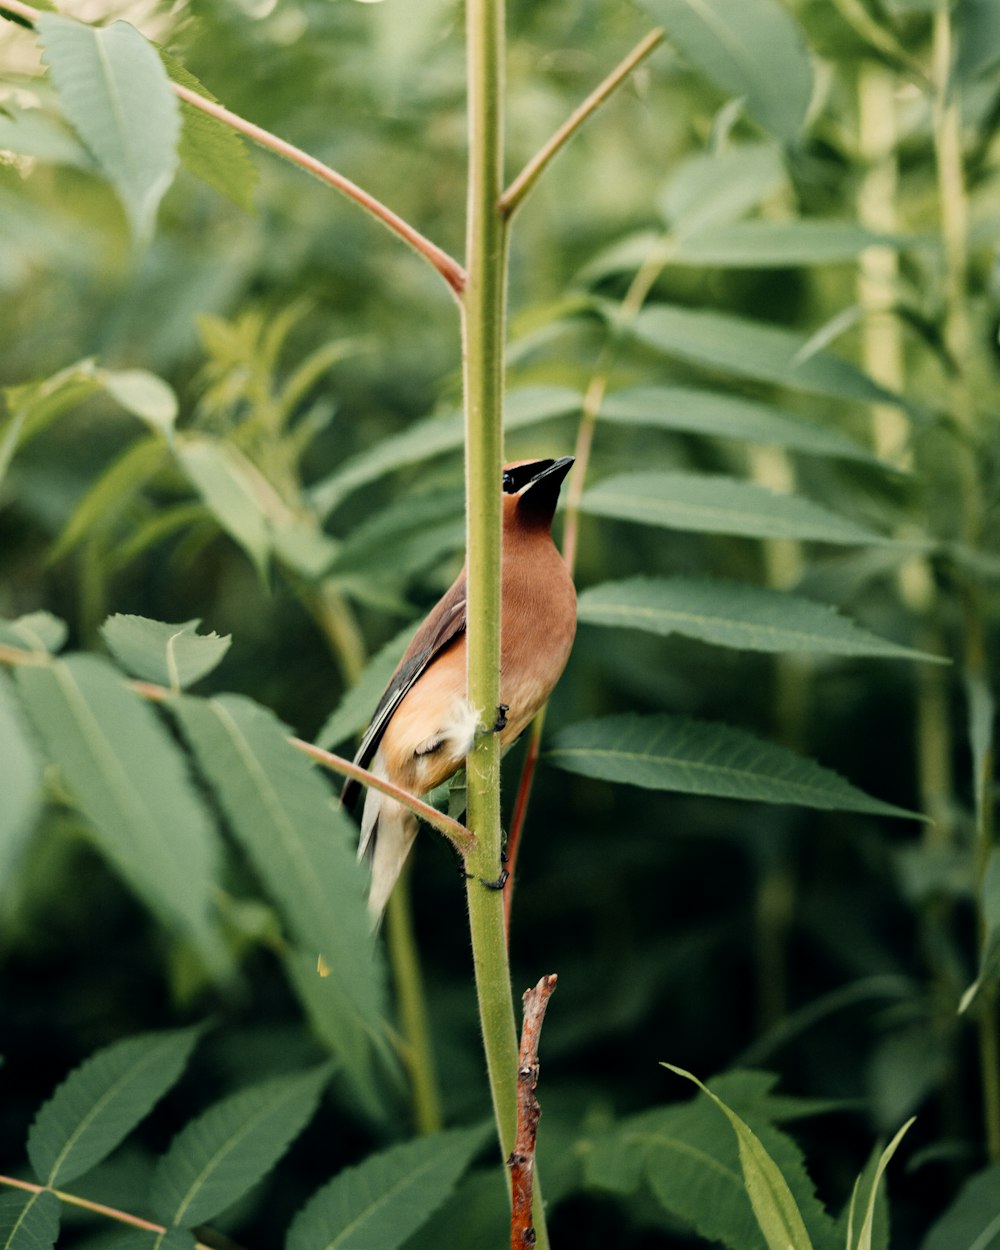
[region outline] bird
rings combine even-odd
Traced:
[[[551,535],[551,526],[562,482],[575,461],[573,457],[514,462],[504,467],[502,478],[502,526],[500,706],[487,717],[467,700],[466,566],[419,626],[388,683],[353,762],[418,797],[439,786],[462,767],[480,732],[497,731],[503,750],[515,741],[547,700],[567,664],[576,630],[576,596],[571,574]],[[419,821],[413,812],[383,792],[368,788],[362,814],[358,857],[369,862],[371,874],[368,911],[376,928],[416,836]],[[340,798],[348,810],[355,805],[362,783],[348,779]]]

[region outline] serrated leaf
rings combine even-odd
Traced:
[[[178,412],[178,402],[175,392],[163,379],[145,370],[138,369],[122,370],[110,370],[102,368],[97,370],[96,380],[117,403],[128,412],[138,417],[169,440],[172,436]]]
[[[941,663],[941,658],[898,645],[870,633],[828,606],[782,591],[735,582],[684,577],[664,578],[639,577],[585,589],[578,597],[578,618],[581,622],[640,629],[666,636],[676,632],[715,645],[753,651],[915,659]]]
[[[912,242],[900,236],[874,232],[855,223],[814,219],[794,219],[784,222],[765,220],[740,221],[688,233],[670,250],[670,263],[681,265],[738,268],[779,268],[853,262],[868,247],[877,245],[901,248]]]
[[[115,614],[107,619],[101,627],[101,634],[106,644],[122,667],[137,677],[166,686],[176,691],[186,688],[214,669],[226,654],[231,643],[231,635],[220,636],[213,632],[206,635],[197,634],[200,618],[175,625],[133,615]]]
[[[28,1156],[39,1180],[50,1186],[64,1185],[88,1171],[110,1154],[178,1080],[202,1031],[199,1027],[147,1034],[121,1040],[97,1052],[72,1072],[37,1113],[28,1135]]]
[[[648,386],[613,392],[600,408],[599,420],[625,424],[632,424],[778,446],[811,455],[823,455],[881,465],[867,448],[832,429],[805,421],[768,404],[727,393],[677,386]]]
[[[812,93],[812,67],[804,36],[796,20],[775,0],[741,0],[737,5],[728,0],[642,0],[642,5],[665,29],[668,40],[677,46],[685,57],[721,90],[744,101],[746,110],[766,129],[788,142],[796,138],[805,120]]]
[[[266,890],[280,907],[286,925],[298,945],[315,959],[320,954],[343,999],[344,1054],[354,1054],[358,1029],[375,1045],[380,1036],[384,977],[366,911],[367,874],[353,853],[354,827],[338,807],[332,806],[330,790],[303,754],[290,745],[286,728],[267,710],[240,696],[223,696],[206,701],[183,695],[170,703],[204,774],[213,786],[232,829],[249,856]]]
[[[41,762],[15,695],[14,688],[6,673],[0,672],[0,882],[10,881],[12,868],[20,858],[26,841],[34,826],[41,808],[43,795]]]
[[[59,1234],[61,1207],[59,1200],[51,1193],[44,1191],[32,1193],[15,1191],[0,1193],[0,1250],[51,1250]]]
[[[181,100],[182,129],[178,149],[179,158],[188,171],[205,182],[248,213],[253,210],[253,196],[259,176],[243,139],[230,127],[185,100]],[[175,58],[161,48],[159,54],[171,80],[193,91],[214,103],[218,102],[202,83]]]
[[[417,463],[462,447],[464,439],[464,425],[461,410],[419,422],[401,434],[383,440],[372,449],[355,456],[334,473],[315,485],[311,491],[312,500],[319,515],[325,518],[353,491],[399,468]],[[582,400],[579,393],[566,387],[541,386],[513,389],[505,398],[505,429],[510,430],[579,412]]]
[[[397,1250],[443,1203],[486,1139],[482,1129],[457,1129],[426,1136],[373,1155],[359,1165],[341,1172],[310,1199],[293,1221],[286,1240],[286,1250]]]
[[[785,185],[787,178],[780,151],[772,144],[746,144],[719,152],[697,153],[682,161],[673,171],[659,199],[660,208],[671,229],[672,238],[678,242],[693,232],[700,234],[711,231],[742,216]]]
[[[875,382],[849,361],[828,351],[802,352],[808,341],[794,331],[729,314],[662,304],[643,310],[634,321],[634,334],[643,342],[664,353],[721,372],[785,386],[793,390],[859,402],[903,404],[903,400]]]
[[[0,641],[8,645],[43,654],[52,654],[58,652],[65,642],[68,631],[65,622],[45,610],[24,615],[12,621],[0,620]]]
[[[726,1116],[736,1134],[744,1182],[759,1227],[769,1250],[812,1250],[812,1243],[797,1204],[783,1175],[757,1136],[735,1112],[696,1077],[681,1068],[665,1063],[664,1067],[695,1084]]]
[[[872,1238],[876,1207],[876,1199],[883,1174],[904,1136],[914,1122],[915,1116],[902,1126],[882,1153],[875,1170],[868,1194],[862,1194],[856,1184],[851,1201],[851,1213],[848,1219],[847,1250],[872,1250]],[[862,1203],[864,1204],[864,1213],[855,1238],[853,1217]]]
[[[919,1250],[1000,1250],[1000,1210],[996,1197],[1000,1190],[1000,1163],[993,1163],[975,1174],[965,1182],[952,1203],[930,1228]]]
[[[365,667],[358,679],[327,719],[315,740],[317,745],[329,750],[366,727],[375,708],[414,632],[413,625],[408,625],[375,654]]]
[[[781,746],[758,739],[746,731],[715,723],[666,714],[621,714],[578,723],[561,731],[545,755],[556,766],[592,777],[652,789],[802,806],[822,810],[839,810],[920,819],[917,815],[866,795],[832,771]]]
[[[209,1221],[239,1199],[275,1165],[314,1114],[331,1072],[329,1064],[308,1072],[272,1078],[224,1098],[183,1128],[158,1164],[152,1180],[151,1203],[156,1216],[167,1224],[191,1227]]]
[[[696,533],[717,533],[753,538],[786,538],[840,545],[891,544],[893,540],[861,526],[801,496],[777,493],[760,485],[720,475],[668,472],[628,473],[605,479],[585,492],[579,507],[591,514]]]
[[[153,710],[127,688],[120,674],[99,656],[78,655],[40,667],[21,667],[15,676],[26,710],[63,779],[89,823],[98,846],[160,919],[192,940],[214,975],[225,976],[228,963],[209,913],[220,849],[215,829],[187,773],[182,755]]]
[[[97,528],[104,528],[115,522],[145,485],[160,471],[167,457],[161,438],[150,437],[131,444],[104,470],[79,501],[49,554],[49,560],[54,563],[65,557]]]
[[[41,13],[36,20],[44,57],[53,77],[62,108],[120,197],[134,234],[144,241],[152,232],[159,203],[173,179],[177,163],[176,150],[181,128],[179,107],[162,64],[153,47],[133,26],[121,20],[101,29],[53,14]]]

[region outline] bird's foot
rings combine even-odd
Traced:
[[[507,713],[509,710],[509,705],[500,703],[498,706],[496,719],[492,728],[492,732],[497,733],[501,732],[507,726]]]
[[[504,867],[497,878],[492,881],[480,878],[480,882],[485,888],[495,891],[501,891],[504,887],[509,879],[510,875],[508,869]]]

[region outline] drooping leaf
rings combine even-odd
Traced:
[[[792,141],[801,130],[812,95],[812,67],[804,36],[794,17],[775,0],[740,0],[739,5],[726,0],[643,0],[643,5],[666,30],[667,37],[698,70],[723,91],[744,101],[746,110],[765,128],[783,140]]]
[[[290,1226],[285,1250],[388,1250],[396,1250],[433,1215],[447,1197],[485,1141],[482,1129],[457,1129],[425,1136],[375,1154],[356,1167],[346,1169],[321,1188],[305,1205]]]
[[[96,371],[96,380],[110,396],[127,411],[143,420],[153,429],[169,440],[178,414],[178,402],[175,392],[165,381],[156,375],[142,369],[114,370],[101,368]]]
[[[315,960],[320,955],[343,1000],[344,1053],[353,1053],[359,1028],[373,1042],[381,1033],[383,975],[366,912],[367,875],[353,853],[354,828],[332,801],[331,791],[304,755],[289,744],[287,731],[267,710],[240,696],[222,696],[204,701],[185,695],[170,702],[204,774],[213,786],[232,829],[249,856],[264,887],[279,905],[286,925],[295,942]]]
[[[159,57],[146,39],[129,23],[119,20],[106,27],[95,27],[53,14],[42,13],[35,23],[64,112],[119,195],[134,234],[143,241],[151,234],[160,200],[172,182],[177,163],[177,145],[181,130],[179,106]]]
[[[578,723],[560,731],[546,755],[551,762],[572,772],[644,788],[801,806],[822,810],[839,810],[920,819],[912,813],[868,796],[835,773],[783,747],[758,739],[748,732],[725,725],[666,714],[621,714]]]
[[[659,304],[640,312],[634,323],[634,334],[643,342],[664,353],[724,373],[785,386],[802,392],[867,403],[902,403],[901,399],[878,384],[849,361],[829,351],[802,352],[807,340],[793,331],[730,314]]]
[[[72,1072],[38,1111],[28,1135],[28,1155],[38,1180],[50,1186],[64,1185],[88,1171],[109,1155],[178,1080],[202,1031],[197,1027],[142,1035],[121,1040],[97,1052]]]
[[[673,171],[659,199],[660,208],[671,229],[672,239],[677,243],[692,234],[706,234],[741,217],[783,186],[788,179],[780,151],[773,144],[745,144],[718,152],[700,152],[682,161]]]
[[[967,1180],[952,1203],[931,1227],[919,1250],[1000,1250],[1000,1206],[997,1201],[997,1195],[1000,1191],[1000,1163],[993,1163]]]
[[[158,1164],[152,1181],[151,1201],[154,1212],[163,1223],[191,1228],[214,1218],[240,1198],[274,1166],[314,1114],[332,1068],[326,1065],[312,1071],[272,1078],[224,1098],[181,1129]]]
[[[861,1193],[857,1185],[852,1195],[851,1212],[848,1222],[847,1244],[848,1250],[873,1250],[872,1240],[876,1206],[876,1198],[884,1172],[905,1134],[914,1122],[915,1117],[907,1121],[899,1130],[881,1155],[873,1176],[868,1194]],[[858,1229],[854,1217],[861,1223]]]
[[[180,104],[182,127],[178,150],[179,158],[188,171],[205,182],[247,212],[253,210],[253,196],[258,180],[257,168],[251,159],[245,141],[228,125],[203,111],[185,99]],[[195,76],[174,57],[160,47],[159,53],[170,79],[214,103],[216,99]]]
[[[760,485],[720,475],[695,474],[675,472],[648,472],[615,475],[590,488],[581,499],[581,509],[587,513],[691,532],[728,534],[752,538],[786,538],[840,545],[865,545],[888,544],[893,541],[798,495],[776,493]]]
[[[5,101],[5,115],[0,115],[0,149],[35,158],[40,161],[92,171],[96,168],[93,159],[74,133],[61,118],[51,115],[39,107],[19,108],[12,106],[11,101]]]
[[[101,627],[101,635],[118,662],[136,677],[165,686],[176,691],[186,688],[214,669],[226,654],[231,643],[231,635],[220,636],[213,632],[206,635],[198,635],[199,618],[175,625],[133,615],[116,614],[107,619]]]
[[[15,647],[44,654],[52,654],[58,652],[65,642],[68,631],[65,622],[46,611],[39,611],[24,615],[13,621],[0,620],[0,642]]]
[[[44,1191],[31,1193],[16,1190],[0,1193],[0,1250],[50,1250],[55,1244],[59,1233],[61,1210],[61,1204],[54,1194]]]
[[[736,1135],[745,1188],[768,1250],[812,1250],[812,1243],[797,1204],[782,1173],[757,1136],[735,1112],[696,1077],[681,1068],[665,1063],[664,1067],[695,1084],[727,1117]]]
[[[345,694],[339,705],[331,713],[316,738],[316,744],[326,749],[332,749],[367,726],[374,710],[414,632],[414,626],[408,625],[373,656],[354,685]]]
[[[739,268],[779,268],[853,262],[867,246],[879,245],[902,248],[908,240],[871,231],[853,222],[830,221],[818,219],[792,219],[784,222],[765,220],[739,221],[689,233],[679,240],[669,254],[671,263],[695,266]]]
[[[638,577],[588,588],[578,597],[578,618],[581,622],[641,629],[663,635],[678,633],[717,645],[757,651],[915,659],[941,663],[941,658],[895,644],[865,630],[830,607],[787,592],[736,582],[685,577],[663,578]]]
[[[657,428],[779,446],[810,455],[821,455],[880,464],[868,449],[834,429],[810,423],[770,405],[733,394],[677,386],[651,387],[633,388],[611,393],[600,408],[600,421],[652,426]]]
[[[26,840],[35,825],[42,803],[42,768],[34,742],[31,738],[11,682],[6,673],[0,671],[0,882],[9,881],[12,868],[20,858]]]
[[[369,451],[361,452],[311,489],[312,502],[320,516],[326,517],[353,491],[399,468],[418,463],[461,447],[464,439],[464,426],[461,412],[455,411],[419,422],[399,435],[383,440]],[[582,402],[580,393],[565,387],[539,387],[516,388],[507,395],[505,403],[505,428],[510,430],[579,412]]]
[[[188,775],[182,755],[153,710],[127,688],[120,674],[98,656],[77,655],[44,666],[19,668],[16,678],[27,712],[64,781],[91,826],[96,843],[145,902],[168,925],[192,940],[214,975],[224,976],[228,963],[209,913],[220,850],[217,833]]]

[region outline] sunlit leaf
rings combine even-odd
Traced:
[[[877,1194],[885,1170],[900,1144],[903,1137],[915,1121],[912,1117],[902,1126],[882,1153],[873,1175],[871,1185],[867,1194],[861,1193],[856,1185],[851,1202],[851,1215],[848,1221],[847,1250],[873,1250],[872,1243]],[[856,1228],[855,1219],[860,1220],[860,1227]]]
[[[191,685],[216,667],[229,649],[231,637],[212,633],[204,635],[197,634],[198,619],[179,624],[170,624],[133,615],[115,614],[107,619],[101,627],[102,637],[117,660],[125,669],[140,678],[179,690]]]
[[[678,633],[713,644],[746,650],[926,660],[941,663],[941,658],[898,645],[862,629],[831,607],[782,591],[737,582],[679,577],[671,578],[637,578],[590,587],[578,597],[578,619],[582,622],[641,629],[663,635]]]
[[[823,810],[840,810],[919,819],[914,814],[864,794],[835,773],[783,747],[754,737],[748,732],[725,725],[666,714],[621,714],[578,723],[560,731],[546,755],[558,767],[596,778],[645,788],[801,806]]]
[[[37,1113],[28,1136],[28,1154],[38,1179],[49,1186],[63,1185],[84,1174],[110,1154],[178,1080],[201,1033],[200,1027],[140,1035],[119,1041],[94,1054],[70,1074]]]
[[[143,420],[151,427],[167,438],[171,438],[178,411],[178,402],[175,392],[163,379],[145,370],[136,369],[124,370],[112,370],[101,368],[96,371],[96,380],[104,389],[122,408]]]
[[[757,1136],[735,1112],[706,1086],[689,1072],[670,1064],[663,1064],[671,1071],[695,1084],[726,1116],[736,1134],[744,1183],[756,1218],[769,1250],[812,1250],[812,1243],[797,1204],[782,1173]]]
[[[585,492],[580,507],[587,513],[690,532],[726,534],[752,538],[786,538],[840,545],[867,545],[888,543],[892,541],[800,496],[777,493],[755,483],[717,475],[670,472],[628,473],[605,479]]]
[[[179,106],[159,57],[146,39],[130,24],[119,20],[106,27],[97,27],[45,12],[37,17],[36,28],[64,111],[120,197],[135,236],[144,240],[151,234],[160,200],[171,184],[177,164],[176,150],[181,128]]]
[[[747,111],[765,128],[784,140],[794,140],[803,125],[812,94],[812,66],[803,34],[795,19],[775,0],[741,0],[737,5],[728,0],[642,0],[643,5],[665,29],[667,38],[679,48],[683,55],[721,90],[744,101]]]
[[[211,1220],[239,1199],[274,1166],[314,1114],[331,1069],[326,1065],[309,1072],[271,1078],[222,1099],[183,1128],[158,1164],[152,1181],[151,1202],[156,1215],[167,1224],[191,1227]]]
[[[98,656],[78,655],[44,666],[20,668],[15,677],[28,714],[69,790],[90,824],[95,842],[162,921],[194,942],[214,974],[223,975],[227,961],[209,914],[220,850],[214,826],[189,777],[180,751],[152,708],[128,690],[120,674]]]
[[[482,1129],[457,1129],[422,1137],[375,1154],[356,1167],[345,1169],[311,1198],[292,1222],[285,1245],[288,1250],[396,1250],[431,1217],[447,1197],[485,1141]]]

